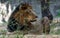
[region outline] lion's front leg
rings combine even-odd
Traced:
[[[49,17],[44,17],[42,21],[43,31],[43,33],[49,34],[50,30],[50,22],[48,18]]]
[[[33,23],[32,25],[29,21],[28,26],[28,28],[33,29],[34,29]]]

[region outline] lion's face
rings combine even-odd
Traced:
[[[32,22],[36,21],[37,16],[33,13],[35,12],[31,10],[27,10],[29,11],[25,13],[27,14],[23,17],[26,17],[27,21]]]
[[[32,10],[32,6],[31,6],[27,4],[25,6],[24,4],[21,8],[22,12],[20,13],[23,13],[24,19],[27,19],[28,22],[32,22],[36,21],[37,16],[33,13],[36,13]]]
[[[23,4],[19,9],[19,10],[15,15],[14,17],[22,24],[26,21],[28,22],[32,22],[36,21],[37,16],[33,13],[36,13],[32,10],[32,6],[31,6],[27,4]]]

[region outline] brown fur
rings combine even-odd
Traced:
[[[37,16],[34,14],[32,13],[34,12],[32,8],[33,7],[28,4],[26,2],[24,5],[23,3],[21,7],[19,7],[19,11],[16,13],[15,13],[13,17],[21,24],[23,25],[26,24],[31,28],[32,24],[31,25],[31,21],[37,20],[36,19]]]

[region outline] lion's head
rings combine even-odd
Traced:
[[[36,21],[37,16],[33,13],[36,13],[33,11],[32,6],[27,3],[23,3],[19,6],[19,10],[14,14],[14,19],[15,17],[18,22],[19,20],[19,23],[24,24],[26,22],[32,22]]]
[[[8,27],[8,31],[15,31],[16,30],[18,26],[22,28],[18,28],[20,29],[24,29],[26,26],[26,24],[28,28],[33,28],[32,24],[30,23],[36,21],[37,16],[33,13],[35,13],[32,8],[32,6],[27,3],[23,3],[19,5],[18,5],[14,11],[12,13],[9,19]]]

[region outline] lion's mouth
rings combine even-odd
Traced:
[[[30,22],[34,22],[37,21],[37,16],[35,19],[31,20],[30,21]]]
[[[29,22],[35,22],[37,20],[32,20]]]
[[[34,20],[30,20],[30,22],[34,22],[38,20],[36,19],[32,19]]]
[[[35,19],[30,19],[30,22],[34,22],[37,21],[37,15]]]

